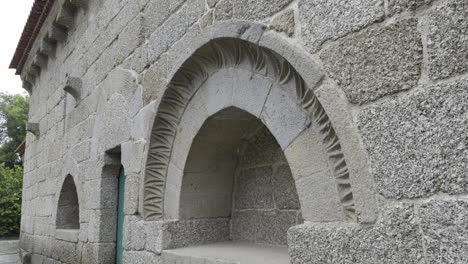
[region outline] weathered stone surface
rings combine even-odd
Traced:
[[[115,247],[116,247],[115,243],[87,243],[83,245],[82,258],[81,260],[83,264],[104,263],[115,263]]]
[[[298,213],[294,211],[266,210],[259,211],[243,210],[235,211],[233,212],[231,237],[232,236],[233,240],[253,242],[253,243],[273,245],[287,245],[287,232],[290,227],[300,223]]]
[[[372,170],[378,192],[389,198],[408,198],[421,197],[441,192],[452,194],[466,193],[468,189],[468,179],[466,175],[468,168],[468,145],[466,141],[468,122],[468,109],[466,103],[468,99],[468,80],[461,80],[427,87],[414,93],[395,100],[386,101],[363,110],[360,115],[359,125],[370,157]]]
[[[116,147],[130,138],[130,119],[128,115],[129,109],[127,101],[119,94],[114,94],[104,106],[97,120],[97,135],[99,142],[98,149],[99,153]]]
[[[275,1],[267,0],[221,0],[216,6],[216,12],[215,20],[225,20],[233,18],[247,20],[261,20],[278,12],[291,2],[293,0],[273,0]]]
[[[236,209],[268,209],[273,208],[273,195],[272,176],[273,170],[269,167],[260,167],[258,168],[246,169],[241,171],[238,179],[237,188],[238,192],[235,192],[234,204]]]
[[[140,251],[125,251],[123,255],[123,263],[134,264],[146,263],[149,264],[157,264],[162,263],[159,257],[155,254],[150,252]]]
[[[269,129],[276,139],[282,150],[286,149],[289,145],[305,128],[309,126],[311,121],[296,101],[289,97],[287,93],[279,87],[272,87],[271,91],[265,103],[265,105],[260,118]]]
[[[429,76],[432,80],[436,80],[445,78],[468,71],[468,3],[464,0],[449,0],[443,2],[431,10],[427,18],[427,28],[428,26],[427,42],[428,64]]]
[[[215,6],[218,2],[220,0],[208,0],[206,1],[209,7],[211,8],[215,7]]]
[[[234,12],[234,17],[239,19],[252,20],[260,20],[272,15],[276,13],[282,9],[293,0],[235,0]]]
[[[278,16],[274,17],[270,25],[270,28],[278,32],[283,32],[289,36],[293,36],[295,31],[295,21],[294,10],[292,9],[288,9],[283,12],[278,15]]]
[[[81,258],[80,254],[77,250],[77,244],[75,243],[62,241],[60,240],[55,240],[52,252],[52,257],[55,259],[60,261],[64,263],[79,263]]]
[[[228,218],[214,218],[212,219],[199,219],[168,222],[165,231],[165,236],[170,236],[164,243],[164,249],[178,248],[193,245],[214,243],[229,240],[229,236],[230,222]]]
[[[387,7],[387,16],[393,16],[393,15],[407,11],[413,11],[425,5],[431,4],[430,3],[434,0],[388,0]]]
[[[125,226],[124,241],[123,243],[125,250],[142,250],[145,248],[147,232],[146,234],[145,229],[145,223],[140,219],[135,216],[125,217]]]
[[[168,82],[167,77],[168,68],[167,63],[167,56],[163,55],[144,73],[143,78],[142,87],[143,85],[143,101],[144,105],[148,105],[151,101],[162,97],[164,91],[166,87]]]
[[[299,8],[300,20],[302,24],[301,35],[304,42],[311,52],[314,53],[318,51],[323,43],[328,40],[334,40],[344,36],[350,33],[361,29],[374,22],[381,20],[384,15],[384,0],[354,1],[341,1],[313,0],[309,1],[303,0],[299,2]]]
[[[399,206],[385,208],[379,223],[372,227],[363,227],[353,224],[331,224],[312,223],[294,227],[289,230],[288,237],[289,252],[291,257],[291,263],[370,263],[424,263],[422,258],[423,254],[422,235],[419,230],[419,226],[415,222],[416,219],[413,207],[407,203]]]
[[[410,89],[418,83],[420,75],[422,60],[422,44],[420,34],[417,29],[417,19],[408,19],[384,27],[367,30],[345,38],[337,43],[332,45],[322,52],[320,56],[324,62],[325,66],[331,77],[337,81],[344,91],[351,102],[361,104],[401,91]]]
[[[244,149],[242,155],[240,155],[240,162],[244,168],[261,166],[270,165],[280,161],[284,156],[276,140],[269,130],[262,124],[260,128],[248,139]]]
[[[281,209],[300,209],[299,201],[294,179],[293,178],[289,167],[286,163],[286,165],[282,165],[276,168],[272,176],[273,194],[276,208]]]
[[[221,0],[216,7],[215,12],[215,20],[219,20],[218,21],[222,20],[226,20],[232,18],[233,14],[233,5],[232,0]]]
[[[462,199],[460,200],[451,200],[447,201],[435,200],[430,201],[421,205],[419,209],[419,217],[421,220],[421,228],[424,235],[424,242],[426,250],[427,261],[431,263],[464,263],[468,262],[468,232],[468,199]]]

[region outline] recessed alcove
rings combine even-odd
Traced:
[[[191,252],[190,248],[201,246],[203,252],[209,253],[211,247],[220,249],[211,251],[216,255],[224,251],[228,255],[247,249],[255,257],[263,251],[274,251],[275,248],[287,258],[287,229],[303,222],[301,215],[299,200],[292,174],[283,152],[274,137],[263,123],[251,114],[234,107],[230,107],[215,114],[206,120],[194,139],[185,164],[181,190],[179,215],[181,222],[202,223],[211,234],[204,240],[199,239],[182,249],[170,250],[176,255],[180,252]]]
[[[59,196],[57,212],[56,217],[56,229],[63,230],[79,230],[80,226],[79,217],[79,203],[78,196],[75,183],[72,176],[68,175],[65,179]]]

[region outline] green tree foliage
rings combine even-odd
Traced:
[[[28,97],[24,97],[20,95],[11,95],[0,93],[0,236],[6,236],[16,234],[19,232],[21,209],[22,182],[23,172],[21,161],[15,151],[25,138],[26,134],[25,125],[28,119]]]
[[[19,230],[21,213],[22,178],[23,170],[21,166],[16,166],[13,168],[6,167],[4,164],[0,164],[0,237],[17,234]]]
[[[18,95],[11,95],[0,93],[0,145],[0,163],[4,163],[6,167],[12,168],[16,165],[21,165],[21,162],[18,156],[15,152],[16,149],[25,138],[26,134],[25,125],[28,119],[28,104],[29,98]]]

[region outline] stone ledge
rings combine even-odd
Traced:
[[[79,229],[57,229],[55,233],[55,237],[60,240],[71,242],[78,242],[78,238],[80,231]]]

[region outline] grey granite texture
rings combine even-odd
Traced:
[[[419,211],[424,242],[426,249],[426,255],[428,263],[468,263],[468,199],[443,201],[433,200],[421,205]]]
[[[360,113],[359,126],[370,157],[371,168],[378,192],[388,198],[412,198],[428,196],[436,193],[461,194],[468,192],[468,180],[467,176],[468,166],[468,105],[468,79],[424,87],[416,92],[403,96],[398,99],[385,101],[366,108]]]
[[[314,0],[301,0],[299,3],[299,11],[301,24],[301,36],[302,40],[311,53],[317,52],[323,43],[328,40],[335,40],[348,34],[359,30],[377,21],[381,21],[384,16],[384,0],[374,0],[362,1],[358,0],[342,1]]]
[[[237,209],[269,209],[274,207],[273,202],[273,195],[272,176],[273,172],[270,167],[257,167],[259,168],[243,169],[237,179],[236,187],[238,188],[238,192],[236,192],[234,204],[235,203]]]
[[[429,77],[433,80],[443,79],[458,74],[468,72],[468,4],[466,0],[449,0],[442,2],[433,8],[427,16],[427,45],[428,63]]]
[[[403,12],[408,12],[417,10],[417,9],[429,4],[434,0],[388,0],[386,9],[387,16],[392,16],[396,14],[399,14]]]
[[[326,48],[320,55],[328,72],[332,78],[336,80],[352,103],[362,104],[397,92],[413,88],[419,81],[423,56],[421,37],[417,29],[418,20],[414,19],[408,19],[384,26],[364,30],[358,33],[348,36]]]
[[[291,228],[288,233],[288,239],[289,251],[291,258],[291,263],[296,264],[311,263],[366,263],[370,264],[377,263],[424,263],[423,258],[423,250],[422,235],[417,224],[415,222],[416,217],[413,206],[408,204],[404,204],[400,206],[384,208],[381,218],[381,222],[373,226],[366,227],[353,224],[337,224],[333,223],[325,224],[306,224]]]
[[[283,32],[288,36],[290,37],[294,35],[295,31],[295,24],[296,26],[295,20],[294,9],[288,9],[275,16],[270,24],[270,28],[278,32]]]

